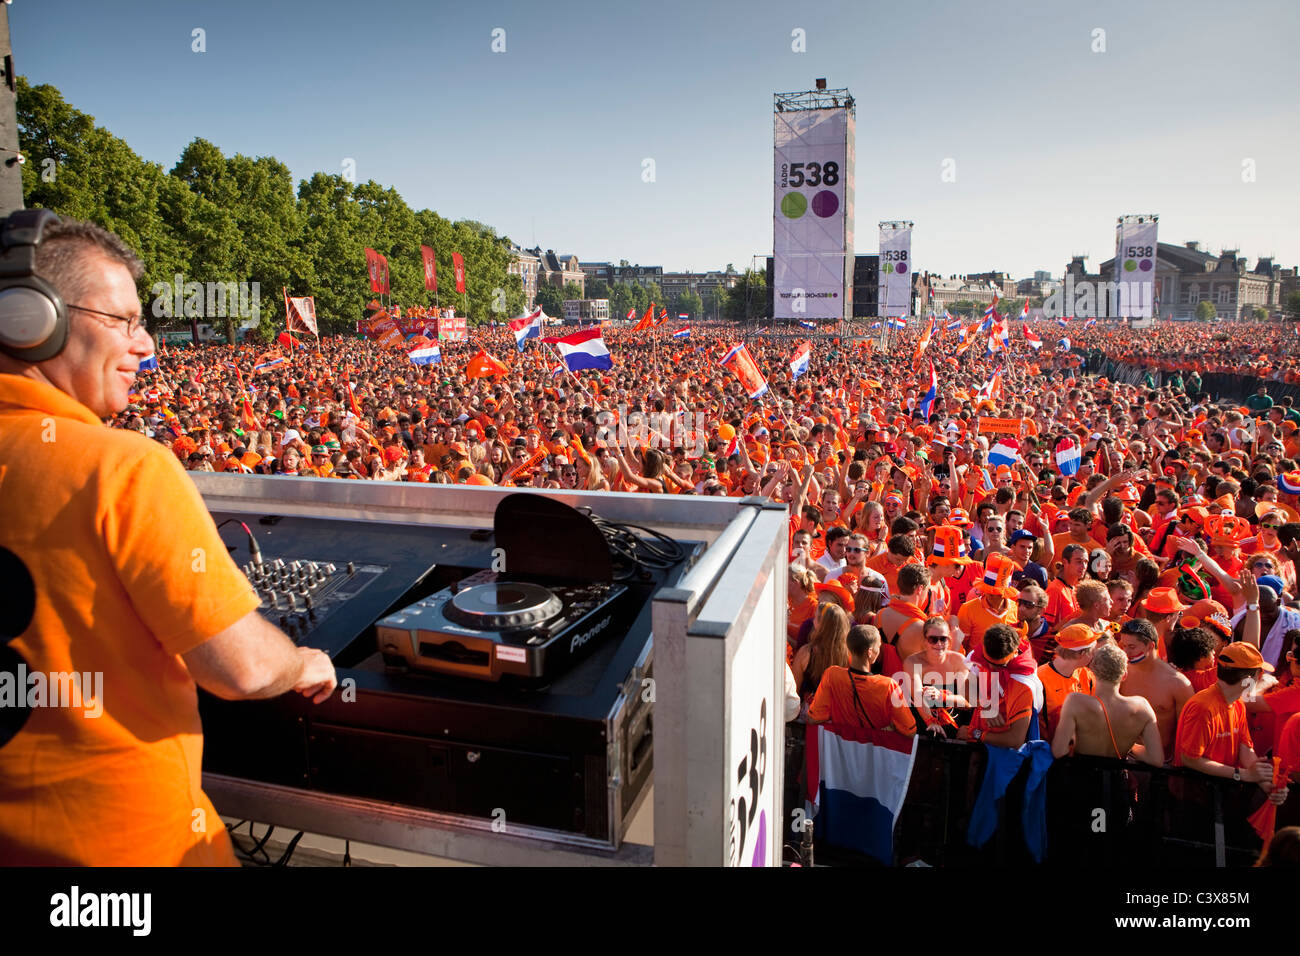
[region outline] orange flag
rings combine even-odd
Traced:
[[[466,377],[471,378],[492,377],[506,374],[508,370],[507,366],[502,362],[489,354],[486,350],[481,349],[469,361],[466,371]]]
[[[642,317],[632,331],[641,331],[648,330],[654,327],[654,304],[652,301]]]

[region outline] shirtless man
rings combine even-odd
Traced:
[[[1116,642],[1127,657],[1128,665],[1120,690],[1127,696],[1139,696],[1145,698],[1154,710],[1159,728],[1163,755],[1172,756],[1174,737],[1182,708],[1194,693],[1190,681],[1170,665],[1156,656],[1158,637],[1154,624],[1141,618],[1124,623]]]
[[[907,564],[900,569],[898,575],[898,588],[889,605],[881,610],[878,616],[877,623],[885,640],[895,644],[900,657],[904,660],[921,651],[925,645],[923,638],[923,623],[928,616],[922,607],[927,595],[931,577],[929,568],[920,564]]]
[[[1123,696],[1119,690],[1129,666],[1125,653],[1114,644],[1103,644],[1093,653],[1090,667],[1095,679],[1093,694],[1071,693],[1064,700],[1052,745],[1053,757],[1061,757],[1069,753],[1072,743],[1074,754],[1122,758],[1129,755],[1152,766],[1162,766],[1165,756],[1157,715],[1148,700],[1140,696]]]

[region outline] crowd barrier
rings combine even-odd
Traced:
[[[1066,757],[1053,761],[1046,780],[1047,844],[1043,866],[1251,866],[1258,857],[1262,843],[1247,819],[1266,799],[1258,785],[1222,780],[1180,768],[1156,768],[1145,764],[1094,757]],[[895,863],[961,867],[1033,865],[1021,821],[1028,762],[1012,781],[998,807],[998,825],[991,840],[979,849],[968,844],[966,835],[987,764],[987,749],[983,744],[935,739],[925,734],[920,740],[907,795],[894,832]],[[815,835],[817,863],[874,865],[869,859],[829,843],[822,834]],[[1277,826],[1300,825],[1300,798],[1287,801],[1278,811]],[[799,834],[789,834],[787,841],[797,846]]]
[[[1215,401],[1225,400],[1240,404],[1249,396],[1254,394],[1261,385],[1266,387],[1269,395],[1277,404],[1283,396],[1291,396],[1296,405],[1300,407],[1300,385],[1224,372],[1211,372],[1201,374],[1203,392],[1208,392]],[[1149,373],[1157,388],[1169,382],[1172,375],[1157,368],[1115,361],[1092,353],[1085,363],[1085,371],[1116,382],[1134,385],[1143,385]],[[1182,372],[1182,378],[1186,383],[1187,374]]]

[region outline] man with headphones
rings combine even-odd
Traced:
[[[90,223],[59,219],[47,210],[23,210],[0,223],[0,578],[6,598],[0,602],[0,859],[8,864],[165,865],[234,865],[236,860],[222,821],[201,788],[202,737],[195,683],[226,699],[271,698],[293,689],[320,703],[333,692],[337,680],[327,654],[295,645],[257,613],[258,596],[230,557],[193,483],[168,449],[135,432],[105,428],[103,420],[125,409],[139,363],[153,352],[136,289],[142,264],[119,238]]]

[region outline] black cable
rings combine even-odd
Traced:
[[[644,526],[628,523],[610,521],[592,513],[590,508],[583,507],[578,509],[592,521],[601,533],[616,563],[623,566],[622,573],[615,573],[615,580],[627,580],[640,571],[645,573],[670,568],[685,557],[686,552],[680,543],[660,532]],[[649,537],[637,535],[638,531]]]
[[[298,831],[296,835],[291,839],[284,852],[281,857],[272,865],[278,867],[286,867],[298,844],[305,834],[305,831]]]

